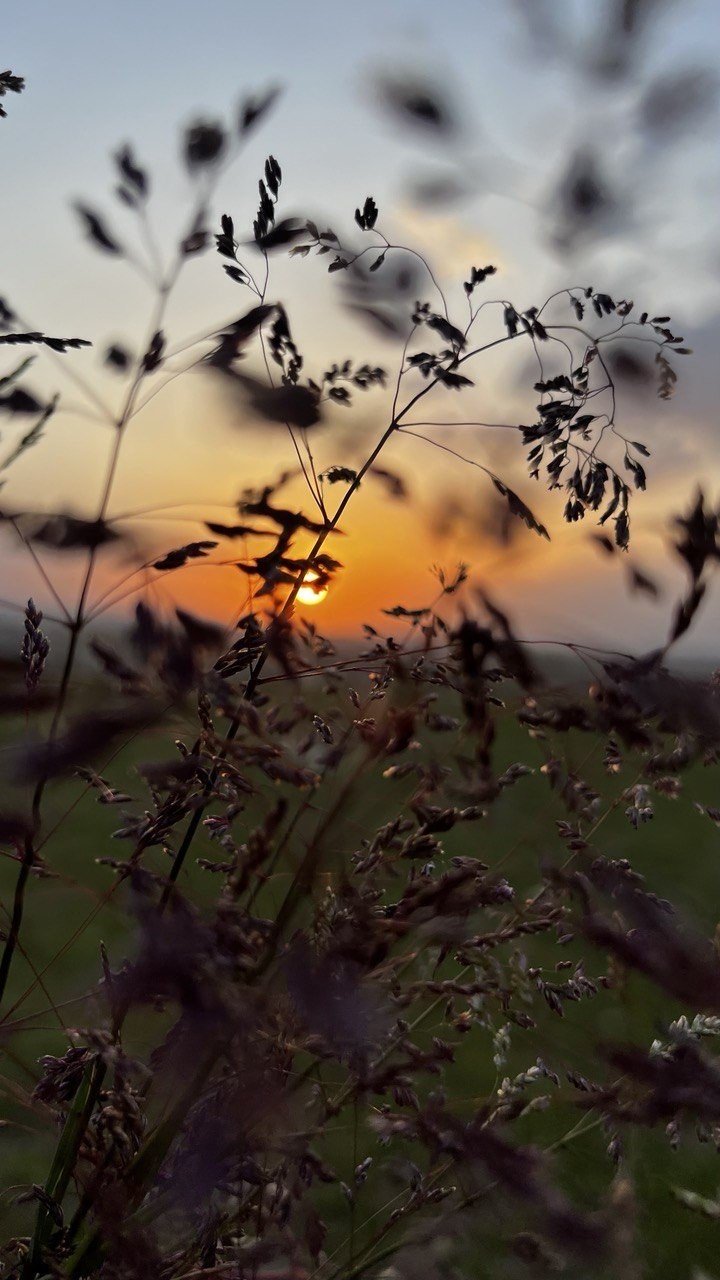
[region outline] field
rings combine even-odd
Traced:
[[[122,886],[106,901],[115,877],[95,860],[120,852],[110,837],[120,820],[119,810],[98,804],[93,793],[77,781],[54,786],[48,808],[48,865],[58,876],[33,883],[21,957],[13,975],[8,1019],[13,1032],[3,1070],[3,1106],[8,1119],[1,1135],[3,1168],[9,1185],[41,1181],[52,1157],[53,1132],[39,1132],[24,1107],[12,1104],[15,1085],[27,1091],[38,1078],[37,1053],[63,1052],[64,1034],[53,1027],[56,1018],[69,1027],[84,1025],[93,1001],[77,999],[100,979],[99,943],[105,942],[114,968],[135,950],[135,934],[127,888]],[[536,1032],[515,1037],[502,1074],[493,1069],[489,1033],[476,1025],[463,1039],[457,1062],[444,1081],[462,1111],[498,1086],[500,1075],[525,1070],[539,1054],[550,1068],[572,1060],[574,1069],[592,1078],[598,1067],[598,1045],[626,1041],[647,1045],[680,1009],[639,976],[626,972],[619,987],[587,1005],[571,1005],[568,1016],[545,1018]],[[689,1261],[712,1276],[716,1255],[714,1222],[690,1213],[672,1194],[676,1186],[712,1198],[719,1182],[714,1144],[698,1142],[689,1124],[676,1151],[661,1130],[635,1130],[625,1157],[635,1185],[639,1231],[649,1276],[687,1277]],[[607,792],[595,846],[612,857],[628,855],[654,891],[670,898],[694,925],[711,934],[717,922],[718,833],[703,814],[658,795],[655,819],[633,830],[625,816],[621,793],[634,779],[638,761],[630,758]],[[447,854],[470,853],[501,869],[530,896],[537,890],[539,861],[562,858],[562,846],[553,836],[554,821],[564,810],[538,771],[543,756],[509,715],[503,720],[498,747],[498,769],[520,759],[537,771],[500,799],[469,842],[453,832],[446,839]],[[576,1099],[549,1111],[532,1113],[518,1124],[518,1138],[544,1148],[559,1146],[558,1168],[562,1184],[590,1210],[607,1194],[612,1174],[604,1129],[596,1124],[584,1135],[587,1120]],[[361,780],[334,826],[332,873],[336,876],[363,833],[388,821],[406,784],[370,776]],[[503,1228],[503,1209],[489,1193],[486,1208],[474,1216],[467,1247],[473,1252],[473,1276],[493,1276],[503,1259],[512,1216]],[[136,796],[142,792],[135,766],[163,757],[161,739],[148,734],[121,750],[103,774],[113,786]],[[383,1158],[372,1132],[361,1122],[350,1154],[347,1119],[329,1127],[325,1149],[349,1182],[358,1157]],[[601,781],[602,741],[574,733],[563,745],[569,763],[590,783]],[[305,832],[301,822],[283,868],[279,866],[258,900],[258,911],[271,917],[291,876]],[[393,1175],[387,1170],[358,1195],[357,1220],[360,1224],[393,1197]],[[341,1239],[351,1215],[335,1186],[322,1194],[322,1215]],[[709,772],[697,766],[684,779],[685,797],[712,805],[713,786]],[[211,900],[210,878],[193,866],[183,873],[182,890],[207,908]],[[540,939],[527,950],[535,965],[553,965],[557,947]],[[566,953],[573,958],[585,953],[588,973],[603,972],[603,955],[572,943]],[[333,798],[327,784],[313,797],[304,828]],[[431,1008],[419,1036],[421,1042],[443,1029],[439,1012]],[[13,869],[6,859],[3,866],[2,896],[11,892]],[[134,1021],[129,1041],[144,1044],[143,1018]],[[205,840],[198,853],[217,857],[217,850]],[[33,1208],[28,1204],[23,1215],[30,1230]],[[154,851],[150,862],[162,868],[162,855]],[[252,826],[254,802],[247,807],[247,826]],[[444,736],[442,746],[451,753],[454,744]],[[72,804],[73,821],[63,818]],[[178,720],[178,736],[187,727]]]

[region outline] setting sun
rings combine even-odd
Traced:
[[[326,585],[316,588],[312,584],[319,580],[319,575],[312,570],[308,570],[304,576],[303,581],[303,585],[299,588],[296,599],[300,604],[312,606],[319,604],[326,598],[328,589]]]

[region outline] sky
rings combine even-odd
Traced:
[[[672,319],[696,354],[683,362],[677,396],[669,405],[621,387],[618,418],[651,447],[648,490],[635,501],[633,565],[654,575],[665,593],[657,600],[628,592],[626,564],[599,555],[588,524],[568,527],[560,520],[564,499],[529,481],[522,448],[505,430],[450,428],[429,432],[443,449],[408,437],[392,441],[386,465],[402,473],[412,500],[393,500],[379,478],[362,484],[332,549],[346,567],[311,618],[320,628],[347,634],[381,618],[380,606],[427,604],[436,592],[431,565],[470,561],[471,581],[491,591],[516,618],[522,635],[642,648],[660,642],[681,581],[666,549],[667,515],[686,506],[698,482],[717,500],[719,471],[717,325],[720,308],[720,153],[714,79],[720,70],[720,25],[715,0],[646,3],[647,23],[610,66],[613,3],[597,0],[460,0],[338,4],[175,0],[72,0],[3,0],[1,61],[28,82],[23,96],[4,98],[9,118],[0,121],[3,174],[3,246],[0,293],[32,329],[93,339],[94,349],[62,358],[104,397],[117,404],[123,385],[103,368],[101,354],[110,341],[141,349],[153,309],[153,295],[126,263],[93,251],[83,239],[72,202],[79,199],[103,212],[124,242],[138,236],[131,214],[113,199],[112,151],[129,141],[152,176],[150,214],[161,255],[175,246],[193,199],[193,185],[179,158],[182,126],[199,117],[232,121],[240,98],[278,84],[283,95],[214,192],[209,222],[215,228],[223,211],[250,230],[264,158],[273,153],[283,166],[282,209],[323,221],[356,243],[352,212],[371,192],[380,208],[380,224],[394,242],[412,245],[430,262],[455,317],[466,315],[461,283],[472,264],[498,265],[496,294],[529,306],[563,285],[589,283]],[[110,505],[114,517],[153,504],[187,504],[125,525],[141,559],[203,535],[200,518],[233,521],[231,506],[244,488],[273,480],[294,458],[285,431],[258,422],[209,375],[193,371],[152,398],[128,429]],[[38,361],[27,380],[46,394],[61,393],[61,407],[40,444],[17,463],[0,496],[3,509],[93,512],[113,438],[60,366]],[[343,284],[313,258],[273,258],[269,297],[283,297],[309,372],[351,355],[397,370],[400,348],[360,323],[343,304]],[[164,329],[173,348],[242,314],[250,306],[210,251],[188,264],[170,301]],[[535,372],[525,356],[484,361],[468,399],[433,404],[432,420],[529,421]],[[402,128],[381,108],[378,77],[415,74],[439,86],[462,122],[452,142]],[[334,411],[312,439],[319,465],[356,465],[387,423],[389,392],[373,391]],[[239,612],[247,583],[235,568],[186,570],[157,587],[158,596],[221,618]],[[589,154],[602,177],[607,206],[585,231],[564,223],[560,195],[567,168]],[[496,537],[497,494],[474,462],[502,473],[549,528],[550,544],[517,527],[506,546]],[[45,587],[7,530],[0,596],[16,601]],[[81,567],[46,552],[44,561],[60,592],[71,598]],[[712,650],[720,611],[711,599],[687,649]],[[100,562],[93,591],[96,600],[130,570],[111,556]],[[461,177],[463,191],[437,203],[421,196],[429,183]],[[0,448],[8,450],[28,424],[7,420]],[[301,489],[291,481],[287,500],[301,501]]]

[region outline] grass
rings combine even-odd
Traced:
[[[61,1053],[67,1043],[61,1026],[86,1025],[89,1005],[75,1002],[101,978],[100,943],[105,943],[114,969],[134,950],[134,933],[125,886],[112,893],[116,878],[96,860],[123,852],[110,836],[119,823],[119,810],[97,804],[95,793],[74,780],[52,786],[48,794],[45,858],[58,877],[32,881],[27,921],[9,995],[13,1033],[4,1043],[2,1158],[8,1186],[42,1181],[52,1157],[54,1133],[13,1101],[13,1091],[33,1088],[39,1053]],[[686,1276],[688,1258],[712,1275],[716,1230],[712,1222],[689,1214],[671,1194],[675,1185],[712,1197],[717,1185],[717,1156],[688,1133],[675,1153],[662,1132],[635,1132],[627,1161],[635,1179],[644,1256],[651,1274]],[[597,847],[612,856],[629,856],[654,890],[673,902],[705,931],[712,933],[717,922],[718,830],[705,816],[658,794],[656,819],[633,831],[620,804],[606,806],[596,835]],[[447,853],[468,853],[508,872],[532,894],[541,884],[540,863],[561,860],[565,850],[552,831],[563,809],[538,771],[542,756],[509,715],[503,721],[498,748],[498,769],[520,759],[537,771],[501,797],[481,824],[472,827],[472,843],[456,829],[446,837]],[[678,1011],[642,978],[629,975],[621,991],[572,1009],[572,1015],[516,1038],[503,1074],[525,1070],[539,1053],[550,1067],[568,1060],[592,1079],[600,1043],[627,1040],[646,1045]],[[547,1113],[534,1113],[518,1123],[517,1137],[544,1147],[562,1144],[559,1175],[567,1190],[591,1207],[607,1190],[613,1169],[604,1153],[608,1138],[602,1127],[586,1128],[576,1102],[571,1100]],[[389,820],[408,784],[376,778],[352,795],[334,834],[337,866],[346,865],[362,834]],[[497,1087],[489,1033],[476,1027],[463,1043],[456,1065],[448,1070],[446,1086],[462,1111]],[[315,796],[287,856],[260,895],[258,911],[272,917],[288,885],[303,837],[329,800],[327,784]],[[113,785],[139,796],[137,764],[164,757],[159,739],[146,734],[122,749],[103,773]],[[497,1201],[493,1199],[473,1213],[472,1238],[481,1241],[486,1275],[495,1275],[507,1243],[496,1219]],[[602,742],[574,733],[566,743],[568,759],[589,782],[600,781]],[[356,1224],[371,1220],[393,1193],[394,1182],[386,1175],[372,1178],[357,1191]],[[347,1112],[328,1133],[328,1154],[351,1181]],[[211,902],[214,881],[191,860],[182,871],[181,888],[196,901]],[[685,795],[708,805],[713,801],[712,775],[697,766],[684,777]],[[341,1192],[334,1185],[321,1196],[321,1213],[339,1227],[352,1216]],[[362,1124],[353,1139],[352,1161],[380,1155],[374,1135]],[[539,938],[533,948],[533,963],[551,968],[558,958],[555,943]],[[0,893],[6,902],[14,880],[14,865],[6,859],[0,868]],[[417,1033],[425,1039],[444,1031],[440,1010]],[[634,778],[632,762],[612,785],[615,798]],[[18,1227],[18,1212],[5,1195],[0,1216]],[[602,971],[603,956],[588,954],[587,973]],[[205,838],[194,853],[218,856]],[[161,869],[165,856],[154,850],[150,862]],[[21,1215],[29,1229],[34,1210],[29,1204]],[[333,1077],[330,1069],[323,1085],[332,1094]],[[248,825],[255,819],[249,804]]]
[[[680,1041],[652,1064],[664,1078],[652,1088],[631,1063],[617,1081],[603,1056],[606,1042],[630,1040],[643,1051],[680,1010],[628,968],[651,971],[672,992],[679,981],[652,953],[662,941],[711,1008],[720,1009],[720,968],[671,931],[649,891],[669,897],[705,931],[713,933],[715,827],[687,801],[713,802],[712,785],[698,768],[683,772],[684,808],[656,796],[657,821],[634,832],[625,814],[625,789],[653,773],[647,754],[607,777],[598,732],[664,747],[673,732],[699,753],[720,721],[720,698],[706,686],[682,716],[672,677],[633,661],[583,706],[579,692],[564,728],[531,738],[496,698],[535,691],[527,650],[490,600],[452,632],[438,612],[469,578],[463,563],[424,610],[388,609],[428,651],[401,680],[398,645],[372,632],[370,688],[317,691],[320,673],[297,665],[301,642],[311,667],[328,653],[323,637],[298,636],[293,607],[308,571],[323,590],[342,566],[330,553],[346,509],[372,470],[400,497],[404,480],[384,470],[386,446],[419,425],[441,432],[424,443],[473,466],[504,513],[543,539],[549,532],[501,475],[448,446],[444,421],[415,419],[474,385],[499,349],[532,353],[532,425],[502,424],[521,439],[531,474],[566,494],[565,520],[599,517],[609,555],[629,548],[631,499],[646,484],[646,445],[623,434],[613,368],[615,345],[639,337],[654,350],[659,397],[671,396],[684,340],[633,303],[582,286],[554,291],[540,307],[486,298],[495,265],[471,266],[455,308],[423,254],[390,241],[372,195],[356,211],[351,237],[286,214],[282,169],[273,154],[265,159],[250,242],[247,227],[210,210],[219,179],[278,94],[246,97],[231,123],[198,119],[185,130],[182,152],[194,199],[183,238],[156,237],[149,205],[154,184],[128,145],[113,155],[118,197],[136,220],[136,241],[118,240],[104,213],[76,201],[81,226],[95,250],[140,273],[153,295],[138,355],[105,353],[122,385],[112,408],[68,361],[90,341],[32,332],[3,304],[0,342],[49,350],[109,432],[106,468],[86,511],[19,511],[8,517],[68,627],[61,670],[43,672],[49,644],[30,600],[20,666],[8,666],[10,708],[53,683],[50,721],[29,764],[28,822],[2,829],[23,859],[4,857],[0,889],[9,925],[0,967],[2,1090],[6,1097],[4,1219],[12,1277],[96,1275],[109,1259],[123,1280],[151,1273],[186,1280],[250,1245],[254,1280],[282,1280],[285,1264],[295,1280],[358,1280],[393,1257],[407,1220],[428,1253],[451,1248],[454,1221],[474,1276],[502,1272],[517,1227],[535,1224],[573,1258],[581,1237],[602,1243],[589,1213],[622,1188],[603,1149],[635,1101],[656,1106],[669,1077],[695,1068],[696,1112],[714,1117],[710,1070]],[[115,484],[133,419],[176,377],[199,365],[223,382],[239,411],[288,440],[294,469],[237,502],[241,525],[196,520],[200,541],[135,555],[131,517],[115,516]],[[142,603],[124,656],[94,643],[107,683],[84,688],[85,717],[73,723],[87,631],[110,604],[194,562],[236,564],[249,590],[230,634],[183,611],[161,617]],[[704,1263],[706,1231],[672,1200],[673,1181],[707,1192],[712,1158],[685,1133],[677,1156],[641,1123],[633,1126],[621,1169],[636,1176],[642,1259],[672,1276],[691,1250]],[[291,252],[343,277],[355,312],[397,338],[390,369],[324,352],[312,363],[296,345],[287,307],[274,299],[273,255]],[[167,332],[170,296],[187,260],[213,246],[238,298],[240,318],[189,340]],[[688,630],[719,554],[720,517],[699,496],[673,543],[689,578],[666,647]],[[121,724],[156,723],[155,709],[185,700],[193,714],[176,713],[97,766],[132,801],[127,843],[111,839],[126,819],[71,776]],[[0,408],[36,419],[0,462],[3,473],[40,441],[60,399],[43,404],[22,385],[28,359],[4,377]],[[396,115],[445,137],[450,118],[441,97],[400,80],[383,95]],[[377,428],[370,451],[341,466],[332,425],[367,396]],[[100,547],[124,544],[136,564],[115,595],[92,604]],[[556,822],[578,816],[593,851],[646,873],[649,892],[638,891],[625,868],[570,856]],[[68,608],[42,563],[46,547],[82,555],[78,595]],[[552,791],[553,761],[597,789],[596,811],[581,790]],[[310,676],[307,703],[264,677],[273,669]],[[64,1055],[69,1040],[86,1058],[45,1062],[43,1105],[32,1095],[44,1054]],[[563,1155],[556,1178],[538,1170],[528,1143]],[[173,770],[146,787],[137,765],[173,755]],[[629,1256],[605,1220],[602,1242],[625,1272]],[[314,1182],[316,1143],[342,1181]],[[603,954],[580,944],[593,928],[605,930]],[[575,658],[597,666],[599,652],[566,645]],[[596,726],[590,737],[567,731],[575,716]],[[401,1225],[385,1220],[403,1184]],[[550,870],[573,863],[574,882],[553,880]],[[229,823],[212,844],[203,818]],[[432,1217],[440,1196],[446,1219],[435,1240]],[[121,713],[107,688],[118,685],[129,700]],[[693,876],[679,852],[693,840]],[[26,879],[40,856],[50,875]],[[372,1156],[374,1174],[364,1181],[357,1167]],[[638,952],[636,918],[650,938]],[[577,1081],[602,1079],[607,1096]],[[531,776],[505,771],[519,759]]]

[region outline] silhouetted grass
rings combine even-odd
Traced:
[[[671,396],[684,340],[663,317],[589,286],[565,288],[536,306],[493,295],[495,266],[474,266],[450,299],[424,256],[389,239],[371,195],[354,212],[359,241],[282,208],[282,165],[267,156],[251,233],[211,208],[218,177],[273,105],[275,91],[243,100],[234,124],[198,119],[184,132],[182,152],[195,199],[178,243],[151,221],[152,179],[128,145],[114,154],[117,199],[137,218],[133,242],[82,200],[75,207],[91,245],[141,275],[153,299],[139,357],[114,340],[104,355],[120,389],[110,407],[81,372],[85,338],[59,338],[31,329],[4,303],[0,344],[22,352],[0,386],[1,412],[26,422],[0,462],[3,473],[39,444],[62,401],[35,394],[25,348],[55,359],[109,435],[107,463],[92,510],[56,510],[47,491],[32,511],[4,503],[2,517],[41,575],[45,603],[15,601],[20,652],[3,665],[4,765],[0,1027],[5,1157],[3,1276],[62,1276],[346,1280],[379,1272],[490,1275],[556,1270],[571,1276],[680,1274],[685,1256],[710,1265],[717,1207],[711,1170],[720,1138],[720,967],[715,942],[714,851],[720,812],[713,804],[720,737],[719,680],[683,677],[672,669],[673,647],[693,623],[720,554],[720,516],[701,496],[674,524],[674,552],[687,578],[663,642],[648,656],[563,641],[585,679],[559,680],[494,601],[468,587],[468,565],[436,569],[437,595],[422,608],[386,601],[386,630],[368,627],[356,653],[342,653],[295,609],[302,590],[326,591],[353,552],[340,541],[344,513],[368,480],[405,499],[404,479],[385,467],[385,445],[408,436],[455,455],[431,406],[467,396],[494,349],[508,344],[535,359],[527,424],[493,424],[517,436],[533,478],[561,497],[567,522],[597,519],[604,553],[625,558],[631,540],[631,498],[646,487],[647,445],[624,434],[615,366],[628,376],[627,344],[639,339],[653,350],[659,398]],[[140,547],[132,514],[114,514],[115,481],[134,418],[169,382],[198,365],[227,389],[241,422],[258,420],[287,443],[293,470],[241,494],[226,522],[200,510],[182,546]],[[391,368],[335,354],[312,362],[298,348],[286,306],[273,297],[272,257],[290,251],[341,280],[344,304],[393,342]],[[210,247],[214,246],[241,299],[238,319],[190,340],[169,336],[168,303],[185,263]],[[237,570],[237,613],[229,625],[150,604],[153,583],[221,561]],[[440,90],[398,78],[384,84],[385,105],[437,139],[456,137],[457,120]],[[379,429],[364,458],[319,463],[321,429],[369,397]],[[521,494],[475,458],[503,526],[549,535]],[[51,556],[80,559],[79,592],[66,602],[53,575]],[[125,637],[104,634],[98,621],[132,596],[138,601]],[[633,589],[653,592],[655,583],[628,560]]]

